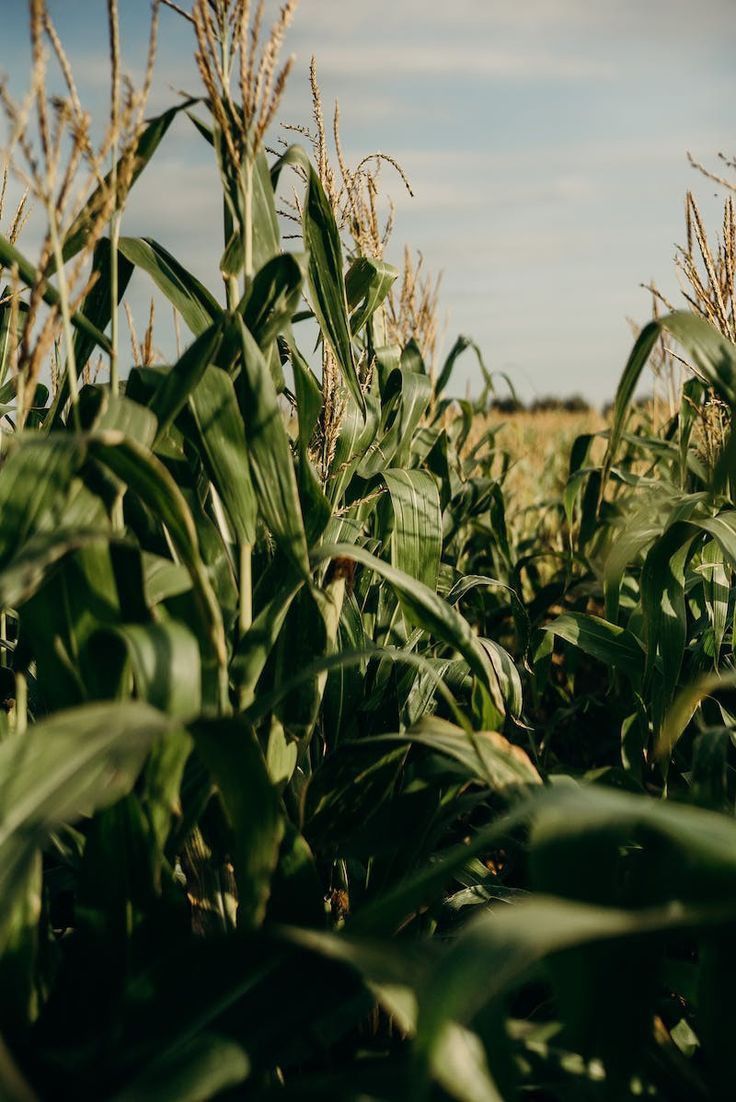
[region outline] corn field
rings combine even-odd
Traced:
[[[112,110],[99,145],[44,0],[31,0],[32,93],[20,104],[2,87],[10,167],[27,191],[19,210],[3,219],[0,241],[0,682],[0,1098],[15,1102],[197,1102],[208,1099],[455,1102],[733,1099],[736,1076],[732,982],[736,979],[736,673],[733,656],[736,505],[734,222],[730,200],[715,256],[693,204],[682,261],[694,290],[684,310],[661,308],[636,339],[609,417],[568,441],[545,434],[559,477],[528,498],[515,482],[526,444],[508,449],[500,420],[486,416],[499,380],[464,336],[437,363],[436,286],[409,260],[402,275],[386,261],[376,155],[351,168],[328,140],[315,66],[312,71],[313,128],[295,145],[268,145],[290,65],[278,60],[295,5],[288,3],[267,35],[261,11],[240,0],[153,4],[150,58],[140,89],[122,79],[116,2],[109,0]],[[176,257],[155,240],[126,235],[125,202],[174,127],[208,148],[222,184],[221,284],[207,288],[187,269],[187,226]],[[191,24],[194,92],[154,118],[146,117],[159,17]],[[181,348],[168,364],[154,354],[153,323],[129,351],[124,311],[134,270],[173,308]],[[635,389],[648,363],[683,366],[666,411],[633,411]],[[460,355],[477,355],[483,390],[473,401],[446,395]],[[42,213],[46,232],[33,259],[22,248],[26,205]],[[46,71],[54,64],[67,86],[64,97],[46,95]]]

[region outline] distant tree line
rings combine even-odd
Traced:
[[[566,397],[559,397],[550,395],[538,397],[527,403],[511,396],[502,398],[498,398],[493,401],[492,408],[506,414],[521,412],[550,412],[561,411],[571,413],[580,413],[591,412],[592,406],[579,393]]]

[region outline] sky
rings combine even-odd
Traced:
[[[345,150],[351,163],[378,149],[398,159],[412,183],[413,199],[389,171],[381,176],[398,212],[388,258],[399,263],[405,243],[422,253],[427,270],[442,274],[442,317],[446,348],[460,332],[477,340],[490,368],[509,373],[523,398],[578,392],[598,404],[612,396],[632,342],[632,325],[648,320],[651,300],[640,284],[652,280],[673,298],[679,292],[672,259],[684,237],[683,206],[686,189],[694,189],[712,231],[719,229],[722,195],[687,164],[687,151],[716,168],[718,153],[736,151],[732,119],[736,88],[736,3],[727,0],[500,0],[302,0],[286,49],[295,55],[295,68],[278,116],[282,122],[309,122],[308,63],[315,53],[326,110],[339,99]],[[216,177],[205,146],[186,120],[181,120],[131,195],[123,232],[156,237],[219,294],[220,211]],[[107,107],[107,50],[104,0],[51,0],[49,5],[78,76],[82,99],[102,119]],[[191,28],[173,13],[163,9],[157,72],[150,114],[172,104],[177,89],[201,90],[191,54]],[[0,0],[0,66],[16,95],[26,87],[28,60],[26,0]],[[136,76],[144,63],[149,6],[147,0],[121,0],[125,65]],[[469,355],[455,374],[456,393],[479,388],[478,370]],[[137,275],[132,296],[139,315],[150,288]]]

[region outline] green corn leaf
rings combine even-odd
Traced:
[[[62,434],[41,438],[30,434],[23,437],[13,448],[3,464],[0,482],[0,512],[3,522],[0,526],[0,563],[6,562],[32,534],[42,528],[48,530],[59,526],[63,523],[65,507],[73,478],[85,458],[85,446],[79,441]]]
[[[319,178],[303,150],[292,146],[272,168],[272,179],[277,182],[282,168],[288,164],[296,164],[305,172],[307,186],[303,209],[303,232],[304,244],[309,256],[309,279],[313,310],[319,322],[323,337],[329,344],[342,372],[353,399],[361,413],[365,416],[365,400],[358,376],[352,341],[344,273],[342,246],[333,211]]]
[[[19,278],[28,288],[43,287],[41,297],[47,305],[60,307],[59,291],[49,282],[44,282],[38,270],[4,236],[0,235],[0,266],[17,270]],[[77,331],[82,334],[109,355],[112,348],[109,340],[83,312],[75,311],[71,317],[71,321]]]
[[[12,898],[15,886],[34,854],[55,827],[112,804],[130,791],[156,738],[164,736],[170,728],[170,720],[146,704],[134,702],[117,702],[113,704],[95,704],[56,714],[33,727],[26,734],[9,737],[0,746],[0,886],[4,900]],[[3,920],[0,916],[0,945],[6,933]]]
[[[106,388],[102,393],[102,401],[99,413],[94,421],[94,431],[115,430],[133,438],[141,447],[149,447],[153,445],[157,429],[156,418],[152,411],[123,395],[111,394]]]
[[[108,238],[104,237],[97,242],[93,253],[91,277],[96,281],[82,303],[81,312],[99,331],[104,332],[111,319],[111,246]],[[75,337],[74,346],[76,369],[80,373],[94,350],[95,341],[87,334],[79,330]],[[122,302],[133,272],[133,264],[121,253],[117,253],[118,303]]]
[[[12,332],[13,311],[11,294],[13,289],[7,285],[0,293],[0,346],[0,387],[4,390],[7,385],[5,381],[10,362],[10,351],[19,344],[21,339],[28,309],[28,303],[17,299],[17,312],[14,336]],[[14,381],[10,380],[11,386],[7,395],[8,399],[12,398],[15,393],[15,386]]]
[[[223,503],[235,537],[238,543],[252,545],[256,542],[257,501],[251,477],[249,456],[242,421],[232,380],[225,371],[210,365],[188,399],[198,432],[198,442],[212,482]]]
[[[439,375],[435,383],[435,393],[437,396],[441,395],[448,385],[458,359],[466,349],[473,348],[479,356],[478,349],[474,342],[467,337],[461,335],[456,340],[445,360]]]
[[[467,594],[477,588],[500,589],[508,596],[512,615],[519,639],[519,646],[523,653],[527,654],[532,629],[528,611],[526,607],[513,587],[496,579],[481,575],[466,575],[455,584],[447,595],[447,602],[452,605],[459,603]]]
[[[153,239],[120,237],[119,251],[129,262],[147,273],[159,289],[181,315],[184,321],[195,335],[201,334],[213,324],[222,314],[221,308],[209,291],[162,246]]]
[[[242,1047],[230,1038],[207,1032],[202,1032],[186,1041],[175,1049],[152,1061],[135,1075],[128,1087],[111,1098],[110,1102],[206,1102],[222,1092],[237,1087],[250,1073],[250,1062]]]
[[[586,654],[606,664],[619,669],[636,681],[644,674],[645,655],[643,649],[637,638],[632,633],[597,616],[573,612],[563,614],[544,627],[544,630],[579,648]]]
[[[703,699],[720,690],[726,690],[736,688],[736,674],[732,671],[723,671],[703,675],[680,690],[669,708],[658,736],[655,751],[657,758],[664,761],[671,756],[672,750],[685,730]]]
[[[714,662],[717,666],[727,627],[729,598],[731,583],[731,568],[726,566],[724,553],[719,546],[716,540],[710,540],[703,549],[701,559],[705,599],[713,633],[712,651]]]
[[[736,568],[736,509],[727,509],[712,517],[695,516],[688,518],[690,523],[713,536],[732,566]]]
[[[306,272],[307,258],[302,254],[285,253],[273,257],[256,273],[238,307],[246,325],[264,353],[276,337],[289,327],[300,300]]]
[[[141,801],[153,833],[157,849],[154,859],[156,876],[160,878],[162,864],[173,823],[180,823],[182,816],[182,783],[186,765],[193,748],[193,740],[183,726],[174,728],[165,739],[156,741],[145,766],[141,786]]]
[[[358,472],[362,478],[369,478],[381,473],[388,467],[404,467],[409,456],[414,432],[427,408],[431,397],[431,383],[427,376],[399,367],[391,372],[382,395],[381,426],[373,442],[358,466]]]
[[[168,558],[148,552],[143,552],[142,556],[145,598],[150,610],[167,599],[188,592],[192,586],[190,574],[185,566],[180,563],[174,563]]]
[[[413,668],[426,675],[452,714],[458,726],[469,727],[468,721],[458,706],[451,691],[441,676],[448,663],[437,663],[411,651],[392,647],[366,646],[359,649],[344,649],[320,657],[279,683],[271,691],[260,694],[248,709],[246,715],[250,722],[256,724],[269,714],[287,694],[325,673],[356,667],[365,668],[367,660],[374,659]]]
[[[197,611],[203,630],[203,637],[207,650],[207,667],[216,679],[214,692],[208,703],[223,700],[225,691],[226,647],[222,615],[200,553],[196,531],[190,511],[182,494],[168,471],[155,456],[118,432],[99,432],[89,438],[91,452],[151,508],[165,525],[180,556],[192,579]]]
[[[76,526],[67,530],[61,528],[51,532],[39,532],[29,538],[0,570],[0,608],[18,608],[32,597],[48,579],[50,574],[65,557],[77,550],[95,544],[107,544],[110,539],[110,532],[101,528],[87,530]]]
[[[252,236],[253,266],[256,273],[281,252],[281,238],[275,204],[274,188],[266,156],[262,149],[256,155],[252,177]],[[239,225],[233,226],[233,211],[237,211],[237,219],[240,223],[245,216],[242,210],[242,190],[239,179],[224,166],[220,157],[221,174],[225,181],[227,213],[232,232],[220,263],[223,274],[227,276],[240,276],[244,267],[243,234]],[[213,143],[213,133],[197,120],[192,120],[206,139]]]
[[[690,928],[707,917],[707,910],[663,908],[640,912],[593,906],[540,896],[535,900],[496,910],[471,922],[436,968],[423,994],[418,1021],[418,1048],[432,1067],[438,1056],[437,1049],[446,1021],[465,1022],[494,1000],[511,990],[530,974],[531,969],[547,955],[569,948],[621,939],[629,940],[647,934],[658,934]],[[724,921],[726,914],[722,911],[712,919]]]
[[[355,336],[363,329],[383,303],[398,275],[397,269],[388,263],[361,256],[352,263],[345,278],[346,291],[348,306],[351,312],[350,321],[351,333]]]
[[[216,324],[206,329],[184,352],[180,358],[167,373],[151,398],[149,407],[158,420],[157,441],[161,440],[186,404],[210,364],[214,363],[222,340],[222,334],[220,326]]]
[[[382,476],[390,495],[394,516],[394,527],[391,537],[391,561],[396,568],[416,578],[431,589],[436,590],[442,544],[442,522],[439,497],[436,483],[432,475],[424,471],[397,469],[392,468],[384,472]]]
[[[247,929],[259,926],[263,920],[284,828],[276,790],[271,782],[261,749],[251,729],[240,719],[196,723],[191,729],[197,750],[212,773],[219,789],[224,809],[233,831],[233,854],[239,894],[238,903],[238,926]]]
[[[691,313],[676,312],[648,324],[642,331],[633,348],[617,390],[613,411],[608,451],[604,462],[601,495],[604,489],[622,437],[633,394],[642,372],[655,346],[663,333],[669,334],[680,344],[686,356],[707,383],[714,386],[724,400],[732,407],[736,404],[736,347],[705,320]]]
[[[687,620],[685,600],[685,565],[693,538],[692,530],[687,524],[675,524],[653,546],[646,556],[641,577],[641,599],[644,618],[648,673],[652,671],[655,655],[659,655],[662,665],[662,677],[665,699],[671,699],[677,685],[687,639]]]
[[[374,937],[391,935],[428,902],[443,892],[452,878],[464,868],[470,859],[502,845],[522,825],[527,824],[539,797],[535,798],[517,804],[513,811],[478,831],[469,842],[452,847],[434,862],[417,870],[377,898],[372,900],[353,916],[346,925],[351,934]]]
[[[304,583],[304,579],[289,566],[283,571],[285,578],[272,597],[257,613],[250,628],[238,643],[231,665],[231,678],[243,697],[248,703],[252,700],[257,682],[275,645],[284,623],[291,604]]]
[[[376,438],[378,432],[381,415],[380,401],[375,391],[368,391],[365,396],[366,400],[366,410],[364,418],[355,402],[349,396],[346,401],[329,477],[328,486],[329,499],[333,504],[340,501],[363,457]]]
[[[305,797],[305,832],[312,845],[319,851],[326,843],[334,845],[363,827],[379,811],[386,800],[390,799],[407,756],[408,745],[397,746],[389,740],[373,747],[373,740],[358,740],[342,743],[323,761],[310,780]]]
[[[260,510],[264,520],[284,553],[305,578],[309,572],[306,538],[293,463],[287,435],[271,376],[260,349],[240,318],[236,318],[242,353],[241,371],[236,381],[244,424],[253,480]]]
[[[276,210],[274,190],[271,173],[265,152],[261,150],[256,155],[253,174],[253,259],[255,272],[261,270],[266,263],[281,252],[281,235]]]
[[[736,833],[733,823],[723,816],[608,790],[574,789],[544,794],[536,803],[531,837],[532,861],[546,872],[546,883],[569,882],[575,892],[587,890],[577,873],[582,860],[590,864],[596,852],[589,847],[602,845],[609,861],[619,863],[625,843],[644,838],[652,842],[642,886],[653,905],[627,910],[541,896],[516,906],[493,911],[469,924],[445,957],[432,968],[430,984],[422,990],[418,1027],[419,1048],[429,1056],[445,1020],[468,1021],[492,1000],[516,987],[540,958],[566,948],[657,933],[726,924],[736,905],[730,879],[734,867],[733,840]],[[687,885],[683,897],[678,872],[684,859],[696,881]],[[601,868],[601,882],[609,886],[616,872],[613,867]],[[577,982],[568,964],[570,983]],[[662,942],[650,940],[650,951]],[[487,962],[480,971],[479,960]]]
[[[112,699],[120,694],[120,668],[113,662],[101,661],[97,650],[90,646],[92,635],[102,627],[119,623],[121,618],[119,594],[113,558],[115,547],[101,540],[84,544],[66,557],[22,606],[21,615],[24,635],[35,659],[38,679],[42,689],[45,706],[51,709],[75,705],[91,699]]]
[[[319,547],[312,556],[316,562],[345,558],[363,565],[388,581],[396,593],[407,617],[412,623],[459,651],[502,714],[506,707],[495,671],[487,653],[463,617],[427,586],[361,548],[347,544]]]
[[[159,623],[122,625],[112,630],[107,637],[118,641],[124,650],[130,666],[138,697],[172,717],[187,722],[198,716],[201,710],[201,681],[199,648],[197,641],[183,624],[173,621]]]
[[[321,387],[293,342],[290,347],[293,370],[298,419],[298,443],[299,459],[298,482],[308,543],[311,547],[323,533],[331,515],[331,507],[313,468],[309,452],[309,447],[322,407]]]
[[[447,756],[460,764],[470,776],[497,790],[533,784],[538,786],[542,783],[540,775],[524,751],[496,732],[469,732],[434,716],[428,716],[402,735],[375,736],[370,742],[377,745],[383,742],[395,742],[421,745],[434,752]]]
[[[488,655],[494,670],[496,679],[501,691],[507,713],[515,720],[519,720],[523,709],[523,700],[521,679],[516,666],[510,654],[494,640],[480,637],[479,641]]]
[[[96,245],[93,253],[91,278],[95,280],[82,305],[80,313],[86,318],[102,333],[110,322],[112,293],[111,278],[111,246],[108,238],[102,238]],[[77,375],[81,374],[97,343],[87,332],[77,330],[74,341],[74,356]],[[53,402],[52,410],[47,420],[49,427],[55,423],[69,396],[68,364],[67,363]],[[117,254],[118,304],[122,301],[133,271],[133,266],[123,255]]]

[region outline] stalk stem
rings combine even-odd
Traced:
[[[110,243],[111,249],[110,258],[111,310],[111,341],[110,364],[110,388],[113,395],[117,395],[119,388],[119,332],[118,299],[119,290],[118,279],[118,246],[120,234],[120,212],[116,210],[111,218],[110,237]]]
[[[252,200],[253,180],[253,160],[247,156],[242,176],[243,180],[243,228],[244,278],[244,286],[246,290],[250,285],[253,274],[253,204]],[[252,625],[252,568],[251,545],[244,543],[239,546],[239,626],[241,638]]]
[[[52,249],[58,278],[58,289],[66,355],[71,410],[75,431],[80,432],[78,404],[78,384],[72,327],[67,285],[65,276],[63,254],[57,226],[56,213],[51,198],[47,202],[47,212]]]
[[[21,735],[25,733],[27,729],[27,681],[24,673],[16,671],[15,676],[15,733]]]
[[[253,277],[253,174],[254,164],[252,159],[248,157],[244,170],[243,191],[244,224],[243,231],[244,267],[244,275],[245,289],[247,290]]]
[[[241,637],[248,631],[252,623],[252,550],[250,544],[242,543],[239,549],[239,628]]]

